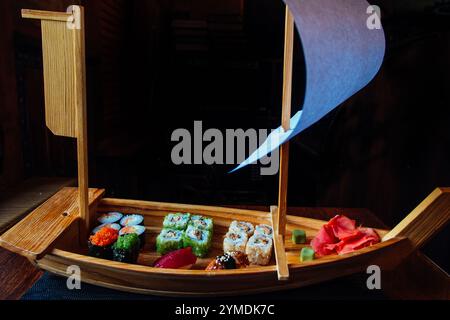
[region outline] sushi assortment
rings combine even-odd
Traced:
[[[198,257],[205,257],[211,248],[214,225],[212,219],[203,216],[186,213],[171,213],[164,218],[162,231],[156,239],[156,252],[162,256],[153,265],[157,268],[188,268],[195,264]],[[137,263],[140,251],[145,243],[145,234],[144,217],[136,214],[124,215],[118,211],[103,214],[97,218],[99,225],[93,229],[88,241],[88,247],[89,255],[94,257],[127,263]],[[239,221],[233,221],[230,226],[224,238],[223,245],[224,254],[213,259],[206,269],[208,271],[245,268],[251,264],[263,266],[270,264],[273,248],[273,230],[270,225],[262,224],[255,226],[249,222]],[[313,240],[312,247],[303,247],[300,253],[300,262],[315,260],[316,254],[314,247],[315,243]],[[296,244],[306,244],[306,233],[302,230],[292,230],[292,242]]]
[[[97,220],[100,225],[93,229],[90,237],[88,241],[88,252],[90,256],[127,263],[137,263],[140,250],[145,245],[145,228],[143,225],[144,217],[140,215],[124,215],[118,212],[111,212],[100,215]]]
[[[250,263],[256,265],[269,265],[272,256],[273,242],[272,238],[273,234],[273,230],[271,226],[265,224],[257,225],[255,228],[251,223],[242,221],[233,221],[230,225],[228,233],[224,236],[223,247],[225,253],[232,252],[240,252],[245,255]]]
[[[171,213],[164,218],[163,225],[163,229],[156,239],[156,250],[160,255],[164,255],[176,250],[190,247],[194,255],[198,257],[205,257],[209,251],[212,243],[213,229],[213,219],[197,215],[192,216],[188,213]]]

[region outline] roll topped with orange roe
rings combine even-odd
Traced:
[[[88,243],[89,255],[93,257],[107,259],[112,259],[112,246],[117,240],[119,236],[119,232],[115,229],[107,227],[104,227],[96,233],[90,237]]]

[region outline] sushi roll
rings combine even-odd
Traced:
[[[202,257],[206,256],[211,246],[212,240],[212,236],[211,232],[204,230],[198,229],[192,226],[188,226],[183,237],[183,245],[186,249],[186,247],[191,247],[194,254],[198,257]]]
[[[247,222],[237,221],[233,221],[230,226],[229,229],[230,232],[245,232],[249,238],[253,235],[254,231],[254,227],[251,223]]]
[[[92,235],[96,234],[97,232],[106,227],[109,228],[116,229],[114,230],[120,231],[121,227],[120,225],[115,223],[111,224],[107,223],[109,224],[103,224],[97,227],[92,230]]]
[[[273,237],[273,229],[270,225],[262,224],[257,226],[256,225],[254,233],[255,235],[260,234],[265,235],[269,237]]]
[[[190,220],[189,225],[193,226],[195,228],[202,230],[206,230],[212,232],[213,232],[213,219],[201,216],[195,215],[197,216],[192,216]]]
[[[119,236],[117,241],[112,247],[113,256],[113,260],[115,261],[127,263],[136,263],[138,259],[139,255],[140,245],[140,241],[138,235],[134,233],[130,233]]]
[[[246,247],[248,240],[247,234],[244,232],[228,232],[225,236],[223,243],[223,248],[224,252],[228,252],[239,251],[245,252]]]
[[[121,226],[126,227],[135,226],[139,226],[137,225],[143,226],[144,224],[144,217],[140,215],[134,214],[132,215],[128,215],[123,217],[120,221]]]
[[[145,236],[146,228],[143,226],[138,225],[134,226],[128,226],[121,229],[120,228],[119,235],[120,236],[128,234],[135,234],[139,237],[140,243],[140,247],[143,248],[145,244]]]
[[[170,229],[163,229],[159,235],[156,240],[156,248],[157,252],[161,255],[165,255],[169,252],[184,248],[183,247],[183,236],[184,232],[180,230]]]
[[[273,242],[271,238],[267,236],[263,235],[254,235],[248,241],[246,249],[246,253],[251,264],[264,266],[269,264],[271,259],[272,250]]]
[[[165,217],[163,224],[163,227],[167,229],[183,230],[187,230],[186,229],[190,220],[190,214],[188,213],[184,214],[180,213],[172,213]]]
[[[112,248],[113,244],[118,240],[119,233],[116,229],[110,228],[105,227],[100,230],[89,238],[88,243],[88,252],[90,256],[98,258],[108,259],[112,259]]]
[[[108,212],[110,213],[105,213],[99,216],[97,220],[100,224],[108,224],[119,223],[123,216],[123,214],[119,212]]]

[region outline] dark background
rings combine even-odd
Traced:
[[[109,196],[187,203],[218,204],[275,204],[277,197],[277,176],[259,176],[259,166],[252,166],[232,175],[228,174],[229,166],[174,166],[171,161],[171,132],[177,128],[192,129],[194,120],[202,120],[205,128],[275,128],[280,124],[283,53],[284,5],[281,0],[71,0],[1,0],[0,6],[0,190],[9,188],[35,176],[76,176],[76,153],[74,140],[53,136],[44,125],[43,79],[39,22],[20,19],[20,8],[63,11],[71,4],[80,4],[86,7],[90,176],[91,186],[106,188]],[[383,22],[387,36],[387,53],[383,68],[370,85],[292,142],[288,201],[290,206],[361,207],[370,209],[389,226],[394,226],[437,186],[450,186],[450,52],[450,1],[378,0],[371,3],[381,5]],[[425,250],[448,271],[450,262],[448,246],[450,239],[448,228]],[[295,56],[294,107],[301,104],[303,81],[302,54]],[[296,52],[301,52],[300,45],[296,42]]]

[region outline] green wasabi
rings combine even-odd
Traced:
[[[300,254],[300,261],[302,262],[309,261],[313,261],[315,258],[315,252],[312,248],[308,247],[303,247]]]
[[[292,242],[295,244],[305,244],[306,242],[306,232],[303,230],[293,230],[292,233]]]

